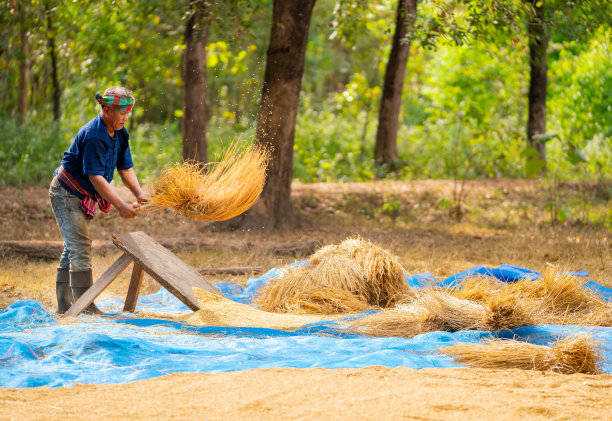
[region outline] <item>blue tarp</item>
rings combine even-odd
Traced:
[[[216,372],[275,367],[292,367],[359,368],[374,365],[391,367],[402,366],[414,368],[459,366],[450,357],[436,353],[438,349],[460,343],[475,343],[492,336],[522,340],[535,344],[548,345],[569,334],[589,333],[602,342],[603,372],[612,373],[612,328],[541,325],[494,333],[481,331],[431,332],[411,338],[374,338],[343,333],[334,321],[313,323],[293,332],[259,328],[198,327],[171,321],[137,318],[129,314],[99,317],[80,317],[66,321],[57,318],[37,301],[23,300],[14,303],[0,314],[0,386],[13,388],[43,386],[70,386],[78,383],[95,384],[128,382],[179,372]],[[152,312],[190,312],[186,306],[162,288],[157,294],[139,297],[136,310]],[[248,303],[257,289],[273,278],[281,275],[279,269],[272,269],[262,276],[248,280],[246,288],[230,283],[216,284],[227,296],[237,301]],[[406,278],[415,288],[436,284],[435,278],[428,273]],[[508,274],[530,270],[504,265],[489,272],[499,279],[509,281]],[[109,312],[122,310],[123,300],[109,298],[98,302],[98,306]],[[591,287],[610,301],[612,291],[592,282]],[[456,282],[460,274],[450,281]]]

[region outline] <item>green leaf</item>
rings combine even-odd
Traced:
[[[522,156],[526,158],[538,157],[539,159],[540,154],[538,150],[533,147],[528,147],[522,152]]]
[[[553,139],[557,137],[557,134],[555,133],[552,133],[548,134],[537,134],[532,137],[532,139],[539,142],[544,144]]]
[[[579,165],[577,164],[588,162],[588,160],[583,154],[574,144],[570,142],[569,144],[569,148],[567,153],[568,159],[573,165]]]
[[[545,161],[539,158],[532,158],[527,160],[525,169],[528,176],[531,177],[537,177],[544,168],[546,164]]]
[[[557,217],[560,222],[564,222],[569,219],[571,215],[568,209],[566,208],[560,208],[557,212]]]

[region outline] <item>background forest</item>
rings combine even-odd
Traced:
[[[397,1],[385,0],[355,1],[317,0],[312,11],[295,130],[293,178],[304,182],[366,181],[378,178],[407,179],[442,178],[468,179],[541,177],[545,180],[591,180],[599,184],[612,178],[612,102],[611,5],[608,0],[576,3],[563,1],[528,2],[534,11],[547,7],[551,22],[546,56],[547,64],[546,131],[538,137],[546,149],[546,175],[532,158],[538,154],[527,137],[528,92],[530,87],[529,37],[520,1],[420,1],[408,40],[410,47],[403,84],[397,138],[398,157],[391,167],[374,160],[381,92],[395,28]],[[45,185],[77,130],[98,111],[93,95],[116,83],[132,88],[138,101],[128,126],[137,173],[146,183],[153,180],[163,166],[181,159],[183,107],[183,61],[186,22],[193,16],[197,1],[123,0],[15,0],[0,2],[0,186]],[[250,141],[255,139],[274,1],[239,1],[202,2],[206,8],[206,137],[210,161],[235,139]]]

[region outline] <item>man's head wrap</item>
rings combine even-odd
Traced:
[[[120,111],[125,111],[130,112],[134,104],[134,100],[127,98],[121,97],[118,95],[110,95],[102,96],[99,92],[95,96],[96,101],[101,105],[113,108],[116,108]]]

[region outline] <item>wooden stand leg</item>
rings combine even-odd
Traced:
[[[131,261],[131,257],[124,252],[111,266],[66,312],[64,316],[76,316],[86,309],[95,299],[111,282],[115,280],[120,273],[128,266]]]
[[[134,262],[131,278],[123,310],[125,312],[134,312],[137,300],[141,286],[144,273],[143,269],[138,263]]]

